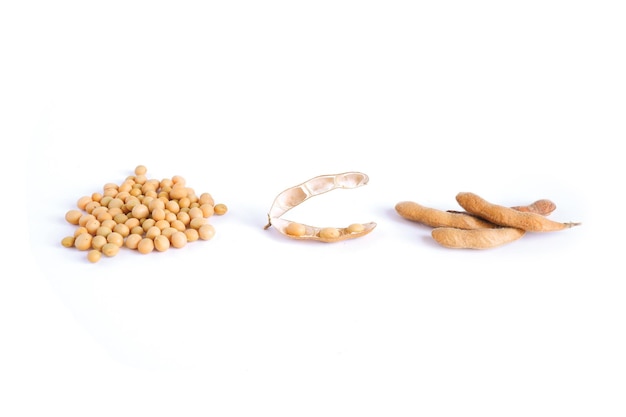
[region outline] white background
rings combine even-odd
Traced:
[[[626,84],[624,12],[617,1],[436,2],[310,1],[161,2],[115,1],[4,2],[0,8],[2,161],[4,242],[0,302],[0,414],[7,416],[284,416],[625,416],[626,368],[623,193],[623,151]],[[79,197],[99,190],[107,182],[121,182],[139,163],[148,166],[148,177],[165,178],[181,174],[198,193],[206,191],[231,208],[226,216],[211,218],[217,232],[213,240],[145,257],[129,250],[91,265],[81,252],[61,247],[60,240],[74,229],[62,219]],[[489,251],[449,250],[434,244],[429,229],[400,219],[392,209],[399,200],[411,200],[440,209],[458,209],[454,195],[469,190],[499,204],[514,205],[548,197],[558,204],[552,219],[583,222],[580,227],[550,234],[530,234],[510,245]],[[367,237],[332,245],[293,241],[264,226],[271,202],[280,191],[314,176],[355,170],[370,175],[369,185],[355,190],[338,190],[306,202],[288,216],[322,226],[375,221],[379,226]]]

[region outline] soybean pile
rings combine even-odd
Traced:
[[[403,218],[432,227],[431,235],[435,241],[444,247],[458,249],[486,249],[499,247],[516,241],[529,232],[554,232],[568,229],[582,224],[578,222],[560,222],[546,218],[556,209],[556,204],[548,199],[541,199],[527,205],[521,205],[509,207],[493,203],[474,193],[468,192],[461,192],[456,195],[456,201],[466,211],[442,210],[425,206],[413,201],[402,201],[396,204],[395,210]]]
[[[75,208],[68,210],[65,215],[66,222],[76,226],[73,235],[64,237],[61,242],[62,246],[85,252],[88,262],[97,263],[103,257],[115,257],[123,247],[144,255],[155,251],[164,252],[172,248],[181,249],[191,242],[213,239],[216,230],[209,220],[213,215],[224,215],[229,210],[223,202],[216,204],[211,194],[207,192],[197,194],[193,188],[187,185],[186,179],[178,174],[170,178],[156,179],[147,177],[147,168],[143,165],[138,165],[134,170],[134,175],[129,175],[121,184],[105,183],[101,190],[79,198]]]

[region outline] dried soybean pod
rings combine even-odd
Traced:
[[[477,229],[462,229],[447,227],[440,227],[432,229],[431,236],[441,245],[448,248],[467,249],[486,249],[493,248],[510,243],[519,239],[526,233],[524,230],[510,227]]]
[[[398,214],[402,217],[409,220],[421,223],[428,226],[435,227],[452,227],[462,229],[469,229],[490,228],[497,227],[494,224],[467,213],[446,211],[436,209],[424,206],[412,201],[403,201],[396,204],[395,209]]]
[[[505,206],[494,204],[471,192],[459,192],[456,197],[457,202],[468,212],[501,226],[517,228],[533,232],[541,232],[558,231],[580,225],[580,223],[569,222],[565,223],[554,221],[547,218],[542,215],[530,212],[522,212]]]
[[[540,199],[528,205],[522,206],[516,206],[510,207],[518,211],[525,212],[530,212],[535,213],[546,216],[552,213],[556,208],[556,204],[548,199]]]
[[[523,212],[530,212],[542,215],[547,216],[553,212],[556,208],[556,204],[548,199],[541,199],[527,205],[523,205],[513,206],[510,208]],[[460,213],[462,214],[476,216],[465,211],[451,210],[447,210],[447,212],[454,213]]]
[[[338,174],[317,176],[283,191],[275,198],[268,214],[268,221],[265,230],[273,226],[282,234],[294,239],[319,241],[329,243],[360,237],[370,233],[377,225],[373,222],[365,223],[358,227],[354,224],[341,228],[316,227],[281,218],[285,213],[312,197],[337,189],[353,189],[367,184],[369,179],[366,174],[359,172],[346,172]]]

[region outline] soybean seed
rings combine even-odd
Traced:
[[[65,216],[66,221],[73,225],[78,225],[79,220],[83,214],[83,212],[79,210],[74,209],[68,211]]]
[[[214,213],[214,207],[212,204],[206,203],[205,204],[201,204],[199,207],[202,211],[202,213],[203,217],[207,218],[212,216]]]
[[[204,217],[203,214],[202,210],[198,207],[193,207],[189,210],[188,214],[190,218],[191,219]]]
[[[180,207],[177,201],[173,200],[169,200],[166,204],[166,209],[173,213],[177,214],[180,210]]]
[[[177,220],[178,220],[184,224],[185,226],[189,225],[189,223],[191,219],[187,211],[182,211],[177,214]]]
[[[85,227],[81,226],[76,229],[74,233],[74,238],[75,238],[79,235],[83,233],[88,233],[87,229]]]
[[[174,175],[172,178],[172,185],[177,185],[175,184],[184,185],[186,184],[186,182],[185,178],[180,175]]]
[[[145,232],[147,232],[147,230],[153,226],[155,226],[156,222],[154,219],[148,218],[142,222],[142,227]]]
[[[108,257],[112,257],[118,254],[120,248],[121,247],[114,243],[108,243],[103,246],[101,250],[104,255]]]
[[[145,236],[146,237],[152,239],[156,239],[154,238],[160,235],[161,235],[161,230],[160,228],[156,226],[152,226],[146,231]]]
[[[101,226],[96,229],[95,233],[91,233],[94,235],[102,236],[106,237],[113,231],[108,227]]]
[[[82,251],[87,250],[91,248],[92,235],[88,233],[82,233],[76,237],[74,241],[74,245],[77,249]]]
[[[92,248],[97,250],[101,250],[103,246],[107,243],[107,239],[106,237],[101,235],[97,235],[92,238],[91,245]]]
[[[214,207],[214,211],[216,215],[221,215],[225,214],[228,210],[227,206],[225,204],[219,203],[221,204],[216,204]]]
[[[147,254],[153,251],[154,249],[154,242],[152,239],[146,238],[142,238],[138,244],[137,249],[141,254]]]
[[[189,198],[189,194],[187,194],[187,195],[179,199],[179,205],[181,208],[182,209],[188,209],[191,205],[191,199]],[[189,190],[186,191],[189,193]]]
[[[170,227],[170,223],[168,221],[164,220],[160,220],[155,223],[155,226],[159,228],[161,231],[168,227]]]
[[[130,217],[132,218],[129,218],[123,223],[131,229],[137,226],[140,226],[140,222],[139,219],[137,219]]]
[[[87,223],[88,222],[92,220],[96,220],[94,215],[89,214],[83,214],[80,218],[78,224],[80,226],[85,226]]]
[[[198,229],[203,225],[209,222],[208,221],[208,220],[203,217],[196,217],[198,218],[194,218],[190,221],[189,226],[192,229]]]
[[[187,191],[186,187],[183,186],[185,185],[180,185],[176,184],[178,185],[174,185],[169,193],[169,195],[170,199],[175,200],[179,200],[187,196]]]
[[[101,225],[101,224],[98,220],[94,219],[90,219],[85,225],[86,230],[87,229],[90,234],[94,235],[97,233],[96,232]]]
[[[141,219],[142,218],[146,218],[150,213],[150,212],[147,206],[143,204],[138,204],[132,208],[132,213],[133,217]]]
[[[206,204],[210,204],[212,207],[215,203],[214,202],[213,196],[212,198],[211,194],[205,192],[200,195],[198,201],[201,204],[199,205]]]
[[[187,239],[187,242],[193,242],[198,240],[199,238],[199,233],[197,229],[189,228],[182,232],[186,235]]]
[[[172,246],[176,248],[180,248],[184,247],[187,243],[187,237],[183,231],[177,231],[171,235],[170,240]]]
[[[84,196],[80,198],[79,198],[77,202],[77,207],[81,210],[85,210],[86,205],[90,202],[93,201],[90,196]]]
[[[182,221],[178,220],[174,220],[174,221],[170,223],[171,227],[175,228],[178,232],[179,231],[183,232],[186,228],[186,226]]]
[[[141,234],[133,233],[128,236],[125,241],[125,246],[130,249],[138,249],[138,245],[141,240],[142,240],[142,236]]]
[[[164,220],[166,214],[164,209],[156,207],[151,213],[152,218],[156,221]]]
[[[91,251],[90,249],[87,255],[87,258],[89,262],[94,263],[98,262],[101,258],[101,253],[99,250],[93,249]]]
[[[125,238],[130,234],[130,230],[128,226],[126,224],[120,223],[118,225],[117,223],[113,229],[113,231],[118,233]]]
[[[198,230],[198,234],[200,239],[205,240],[209,240],[213,238],[215,234],[215,229],[213,225],[207,223],[207,224],[202,225]]]
[[[124,243],[124,237],[120,234],[116,232],[111,232],[111,233],[107,235],[106,239],[108,243],[112,243],[118,246],[118,247],[122,247]]]
[[[319,236],[324,239],[335,239],[339,237],[341,233],[338,229],[330,227],[325,227],[327,228],[322,228],[319,233]]]
[[[137,165],[134,171],[135,175],[145,175],[147,172],[147,167],[143,165]]]
[[[352,224],[347,227],[347,231],[350,233],[359,233],[365,230],[365,228],[362,224],[358,223],[353,223],[355,224]]]
[[[167,226],[169,227],[165,227],[161,232],[161,235],[166,236],[169,240],[173,234],[178,231],[178,230],[170,226]]]
[[[292,222],[285,228],[286,233],[292,236],[297,236],[295,237],[303,236],[306,232],[306,227],[300,223]]]
[[[154,247],[157,251],[162,252],[166,251],[170,247],[170,243],[169,239],[165,236],[161,235],[159,235],[154,237]]]

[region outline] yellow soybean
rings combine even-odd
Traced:
[[[146,175],[147,171],[147,167],[143,165],[137,165],[134,171],[135,175]]]
[[[114,244],[119,247],[122,247],[124,243],[124,237],[120,234],[116,232],[111,232],[111,233],[107,235],[106,239],[108,243],[110,243]]]
[[[159,235],[154,238],[154,247],[157,251],[162,252],[166,251],[170,247],[170,243],[169,239],[165,236],[161,235]]]
[[[83,251],[87,250],[91,248],[92,235],[88,233],[82,233],[76,237],[74,241],[74,246],[79,250]]]
[[[68,237],[64,237],[61,242],[62,246],[69,248],[74,246],[74,242],[75,238],[74,236],[66,236]]]
[[[359,223],[355,223],[350,225],[349,225],[346,230],[350,233],[359,233],[364,231],[365,229],[364,225]]]
[[[197,229],[189,228],[182,232],[186,235],[187,239],[187,242],[193,242],[198,240],[199,238],[199,233]]]
[[[209,224],[203,224],[198,230],[199,238],[203,240],[209,240],[213,238],[215,234],[215,229],[213,225]]]
[[[161,229],[155,225],[155,226],[150,227],[146,232],[144,236],[151,239],[155,239],[157,236],[161,235]]]
[[[65,217],[66,221],[73,225],[78,225],[79,220],[83,214],[83,212],[79,210],[73,209],[75,210],[70,210],[66,213]]]
[[[330,227],[325,227],[327,228],[322,228],[319,233],[320,238],[327,239],[336,239],[341,235],[340,231],[336,228]]]
[[[150,212],[147,206],[143,204],[139,204],[135,206],[134,206],[132,210],[132,213],[133,217],[138,218],[140,219],[145,218],[150,214]]]
[[[93,249],[91,251],[90,249],[87,255],[87,258],[89,262],[94,263],[98,262],[101,258],[101,253],[99,250]]]
[[[97,250],[101,250],[103,246],[107,243],[107,238],[101,235],[98,235],[93,237],[91,244],[92,248]]]
[[[214,213],[217,215],[224,215],[228,210],[227,206],[225,204],[219,203],[221,204],[216,204],[214,207]]]
[[[141,254],[147,254],[153,251],[154,249],[154,242],[152,239],[148,238],[142,238],[138,244],[137,249]]]
[[[130,249],[138,249],[138,245],[139,243],[142,239],[142,235],[137,233],[133,233],[128,236],[125,241],[125,246]]]
[[[118,254],[120,248],[121,247],[114,243],[107,243],[102,247],[101,251],[104,255],[108,257],[112,257]]]
[[[306,232],[306,227],[302,224],[295,222],[291,222],[285,229],[286,233],[292,236],[297,236],[295,237],[303,236]]]
[[[170,240],[172,246],[176,248],[180,248],[184,247],[187,243],[187,237],[184,232],[180,231],[177,231],[171,235]]]
[[[208,223],[208,221],[206,218],[202,217],[198,217],[191,219],[191,220],[189,224],[189,228],[197,230],[198,229],[203,225]]]

